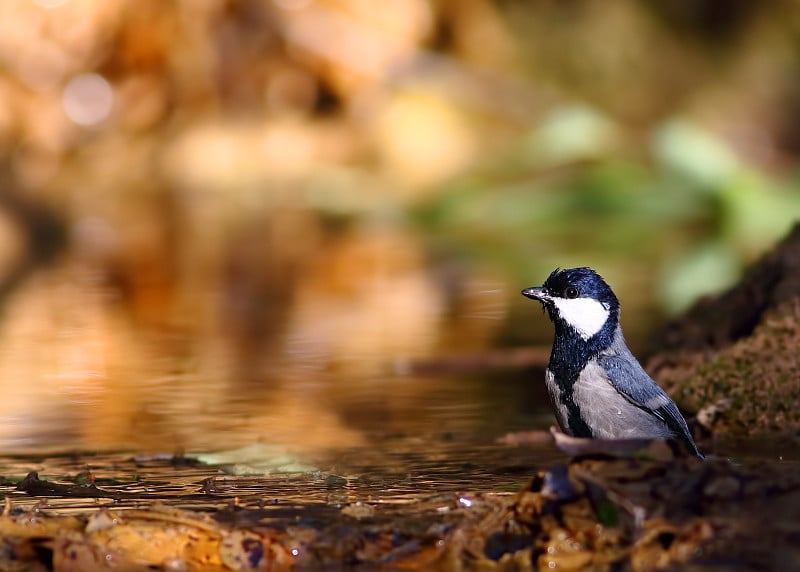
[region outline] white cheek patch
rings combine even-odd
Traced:
[[[600,331],[608,318],[610,313],[608,308],[603,304],[596,300],[588,298],[580,298],[570,299],[557,297],[553,297],[552,300],[558,310],[560,317],[572,327],[585,340],[589,339]]]

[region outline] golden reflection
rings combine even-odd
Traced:
[[[301,361],[317,361],[327,367],[338,367],[354,373],[378,373],[386,370],[387,359],[429,355],[437,346],[443,302],[442,293],[427,272],[418,247],[405,232],[383,228],[367,228],[326,244],[316,255],[310,267],[310,274],[299,283],[287,334],[290,355]]]

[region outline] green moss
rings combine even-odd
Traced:
[[[683,353],[670,361],[670,365],[659,368],[655,376],[676,398],[685,409],[699,413],[698,419],[707,424],[711,431],[755,434],[773,432],[792,432],[800,430],[800,408],[796,405],[800,400],[800,357],[797,350],[800,345],[800,300],[795,299],[784,303],[763,316],[761,322],[750,335],[726,347],[716,351],[707,349]]]

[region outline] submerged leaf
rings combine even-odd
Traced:
[[[304,473],[317,471],[317,468],[307,463],[302,459],[289,453],[285,448],[273,445],[258,443],[237,449],[215,453],[187,455],[209,465],[224,465],[226,474],[239,475],[260,475],[276,473]]]

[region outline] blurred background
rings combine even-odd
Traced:
[[[522,427],[543,428],[551,423],[538,372],[423,375],[413,365],[447,356],[481,356],[507,348],[550,346],[551,326],[535,304],[518,295],[521,288],[541,283],[555,266],[590,265],[606,277],[623,302],[623,322],[631,345],[641,352],[654,328],[698,298],[733,283],[741,270],[787,232],[800,213],[800,4],[792,1],[668,0],[603,2],[599,0],[119,0],[2,0],[0,15],[0,449],[70,448],[211,449],[265,441],[306,448],[367,444],[375,431],[481,431],[491,435]]]

